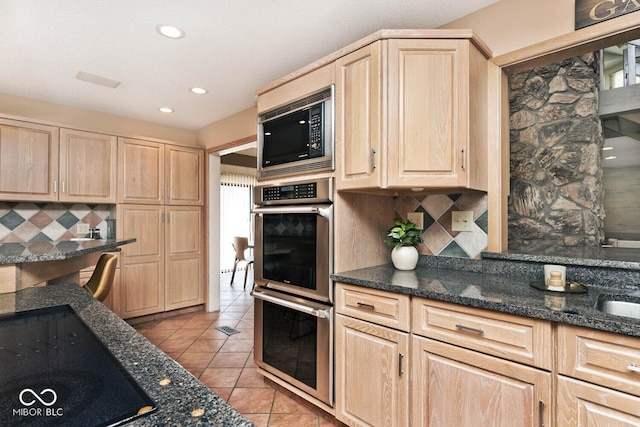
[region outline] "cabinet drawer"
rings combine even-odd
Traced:
[[[409,296],[395,293],[342,284],[336,284],[336,309],[338,313],[409,332],[410,307]]]
[[[513,315],[418,298],[413,298],[413,310],[412,333],[514,361],[550,370],[552,366],[552,335],[550,322]]]
[[[562,356],[558,358],[558,369],[559,373],[635,395],[640,397],[640,338],[632,337],[565,325],[560,325],[558,329],[558,352]]]

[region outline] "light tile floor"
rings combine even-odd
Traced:
[[[221,286],[221,311],[209,313],[201,311],[134,325],[137,330],[180,364],[257,426],[281,427],[288,426],[326,426],[341,424],[333,420],[327,419],[328,415],[297,397],[277,389],[264,381],[262,376],[257,374],[253,360],[253,298],[249,293],[252,286],[249,279],[245,291],[242,286],[243,274],[236,275],[234,286],[229,285],[231,273],[222,275]],[[215,328],[223,325],[238,329],[240,333],[228,336]]]

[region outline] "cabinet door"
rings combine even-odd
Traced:
[[[34,201],[55,201],[58,197],[56,190],[58,174],[58,154],[59,132],[58,128],[10,120],[0,119],[0,196],[1,200]]]
[[[383,186],[383,151],[386,147],[386,140],[383,133],[384,123],[382,112],[383,105],[382,42],[378,41],[341,58],[336,61],[336,147],[337,189],[349,189],[379,187]]]
[[[409,397],[408,358],[409,339],[408,334],[341,315],[336,315],[336,417],[347,424],[357,426],[407,426],[409,420],[408,401]]]
[[[462,186],[466,185],[466,173],[464,167],[468,125],[468,40],[415,40],[399,39],[389,40],[388,55],[388,187],[396,187],[431,187]]]
[[[412,389],[413,426],[473,426],[506,427],[551,425],[551,374],[547,372],[435,341],[413,336]]]
[[[558,408],[557,427],[587,427],[596,426],[619,427],[636,427],[640,425],[640,398],[595,385],[565,377],[558,376]]]
[[[123,205],[118,205],[118,222],[117,233],[120,238],[136,237],[136,242],[122,246],[120,296],[120,315],[124,318],[140,316],[164,311],[164,264],[163,260],[164,246],[163,207],[150,205]]]
[[[121,138],[118,142],[118,203],[164,204],[164,177],[165,169],[164,144],[132,139]]]
[[[63,202],[116,203],[117,154],[117,138],[113,136],[92,133],[66,129],[60,129],[60,169],[59,200]]]
[[[204,201],[203,177],[204,167],[204,154],[203,150],[167,145],[166,147],[167,179],[166,187],[168,191],[166,204],[174,205],[203,205]]]
[[[166,221],[165,228],[166,232],[165,253],[166,274],[165,279],[165,310],[169,310],[191,306],[204,303],[203,270],[202,235],[202,207],[166,207]]]

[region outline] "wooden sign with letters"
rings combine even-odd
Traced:
[[[575,0],[575,28],[576,30],[607,20],[623,15],[640,10],[640,0]]]

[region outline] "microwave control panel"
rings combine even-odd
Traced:
[[[323,179],[319,180],[309,181],[280,185],[256,186],[254,196],[256,205],[286,204],[309,203],[326,203],[332,201],[332,190],[331,179]]]

